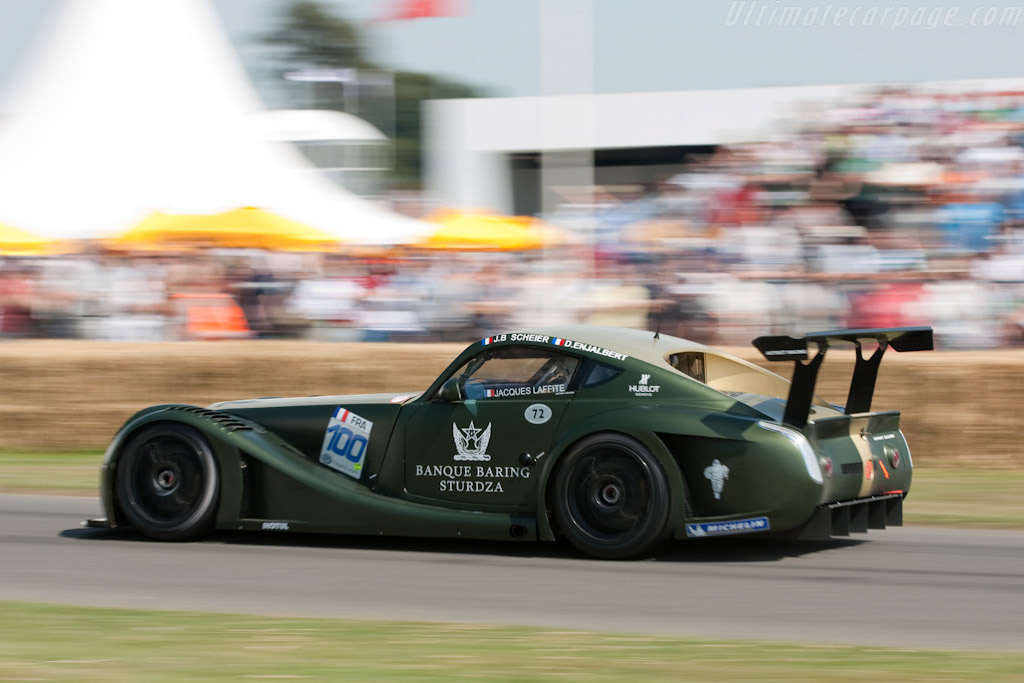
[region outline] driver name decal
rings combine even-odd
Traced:
[[[519,342],[530,342],[547,343],[552,339],[548,336],[529,333],[505,333],[486,338],[481,341],[481,345],[486,346],[495,343],[508,341]]]
[[[485,391],[485,398],[514,397],[541,394],[560,394],[566,392],[566,384],[555,384],[535,386],[534,387],[526,386],[491,389]]]
[[[453,436],[457,452],[453,458],[457,461],[489,461],[492,457],[486,452],[491,436],[491,426],[490,422],[483,432],[478,428],[477,429],[472,420],[468,428],[460,429],[456,424],[452,425]]]
[[[356,479],[360,478],[363,468],[363,464],[373,423],[342,407],[337,407],[330,418],[321,449],[319,461],[323,464]]]
[[[550,343],[564,348],[583,351],[619,360],[627,360],[628,355],[590,344],[559,338],[553,338]]]
[[[547,343],[564,348],[582,351],[619,360],[625,360],[629,357],[625,354],[591,344],[561,338],[529,333],[507,333],[481,339],[481,345],[486,346],[501,342],[524,342]]]

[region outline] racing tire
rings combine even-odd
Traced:
[[[219,473],[211,447],[205,438],[193,427],[176,423],[161,423],[146,427],[133,436],[122,451],[116,465],[116,490],[121,509],[132,525],[145,535],[158,540],[185,540],[200,537],[209,532],[214,523],[219,491]]]
[[[585,553],[604,559],[627,559],[651,554],[663,544],[669,534],[670,494],[668,480],[656,458],[638,441],[622,434],[597,434],[584,439],[572,447],[562,459],[557,472],[551,501],[560,530],[572,544]]]

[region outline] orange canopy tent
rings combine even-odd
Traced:
[[[440,211],[429,219],[438,226],[429,236],[414,246],[427,249],[478,251],[506,251],[534,250],[564,244],[566,236],[563,231],[533,218],[521,216],[505,216],[479,212]]]
[[[29,256],[44,255],[67,252],[62,242],[28,232],[15,227],[0,223],[0,254],[15,256]]]
[[[258,208],[246,207],[215,214],[170,214],[156,212],[110,242],[110,246],[115,248],[149,250],[182,247],[250,248],[277,251],[331,251],[341,243],[337,237],[321,230]]]

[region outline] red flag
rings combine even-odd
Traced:
[[[447,16],[453,16],[461,13],[453,0],[393,0],[383,14],[375,19],[375,21],[385,21]]]

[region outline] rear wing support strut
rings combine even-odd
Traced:
[[[819,368],[831,343],[852,343],[856,349],[856,360],[845,410],[846,414],[869,412],[881,360],[887,348],[892,347],[896,352],[928,350],[933,349],[933,336],[931,327],[908,327],[902,328],[840,330],[807,334],[803,339],[786,336],[763,336],[753,340],[753,345],[770,361],[795,360],[794,372],[782,422],[801,428],[807,425]],[[878,346],[869,357],[865,358],[862,345],[863,341],[874,341]],[[808,347],[811,342],[818,346],[814,358],[808,361]]]
[[[783,418],[783,422],[802,428],[806,424],[814,394],[814,389],[818,372],[826,354],[828,347],[827,343],[820,343],[813,359],[807,362],[796,359],[792,380]]]
[[[856,361],[846,404],[845,413],[849,414],[869,412],[876,383],[878,371],[882,358],[888,346],[888,340],[883,338],[878,341],[878,346],[869,358],[864,359],[862,344],[859,340],[854,342],[856,349]]]

